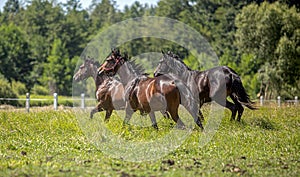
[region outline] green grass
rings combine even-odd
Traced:
[[[299,176],[300,172],[300,107],[286,107],[282,108],[272,107],[264,107],[256,111],[245,110],[241,122],[229,121],[230,114],[227,110],[217,132],[209,143],[203,147],[199,147],[199,139],[204,135],[198,128],[194,129],[191,134],[179,148],[167,155],[155,161],[135,162],[130,162],[119,159],[110,158],[101,151],[101,147],[94,145],[86,135],[86,130],[79,128],[86,125],[104,124],[115,135],[127,140],[143,142],[162,137],[171,130],[174,125],[171,120],[159,119],[158,125],[161,129],[157,132],[150,127],[140,127],[134,126],[122,128],[122,121],[115,112],[108,123],[103,124],[104,113],[100,113],[92,120],[81,120],[76,118],[76,114],[70,110],[53,111],[49,110],[34,110],[26,114],[24,110],[12,111],[0,111],[0,176],[200,176],[291,176]],[[144,119],[144,124],[150,123],[149,119]]]

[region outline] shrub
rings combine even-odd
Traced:
[[[15,93],[11,87],[10,83],[5,79],[4,78],[0,78],[0,98],[17,98],[17,94]],[[7,104],[14,105],[14,106],[18,105],[18,101],[12,100],[4,100],[0,99],[0,104]]]
[[[38,85],[34,85],[34,86],[31,91],[32,94],[37,95],[49,95],[50,92],[48,91],[50,90],[42,86]]]
[[[25,84],[18,81],[12,81],[12,90],[18,95],[25,95],[28,91],[26,88]]]

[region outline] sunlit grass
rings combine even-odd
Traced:
[[[101,151],[101,147],[95,145],[87,134],[80,121],[72,109],[55,111],[47,109],[33,110],[27,114],[25,110],[11,111],[0,111],[0,176],[119,176],[135,175],[140,176],[227,176],[235,175],[254,176],[297,176],[300,172],[300,107],[264,107],[254,111],[246,109],[241,122],[230,121],[230,112],[225,109],[225,116],[222,120],[218,130],[211,141],[202,148],[199,144],[199,139],[203,136],[203,132],[195,128],[181,146],[169,154],[155,161],[135,162],[124,161],[120,158],[109,158],[105,153]],[[100,124],[105,127],[115,136],[129,141],[146,142],[155,140],[164,136],[174,129],[175,125],[172,120],[166,119],[157,113],[159,131],[153,130],[149,117],[144,117],[137,116],[130,121],[139,123],[138,119],[142,119],[143,128],[136,125],[122,127],[122,112],[114,112],[109,122],[104,124],[104,113],[98,113],[92,121],[88,118],[81,120],[93,125]],[[203,111],[206,119],[209,115],[207,106]],[[89,112],[81,112],[88,116]]]

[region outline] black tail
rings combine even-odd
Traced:
[[[232,94],[238,101],[238,102],[252,110],[258,109],[252,105],[255,103],[251,101],[248,94],[247,94],[239,77],[234,77],[232,83]]]

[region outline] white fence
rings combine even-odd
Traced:
[[[298,96],[296,96],[295,95],[294,100],[282,100],[280,96],[278,96],[276,100],[265,100],[263,96],[260,96],[260,101],[259,99],[260,106],[264,106],[268,104],[269,103],[277,104],[278,107],[281,107],[283,103],[290,105],[298,105],[299,103]]]
[[[266,106],[271,104],[276,105],[281,108],[282,104],[295,105],[299,105],[299,103],[298,96],[296,96],[295,95],[294,100],[282,100],[280,96],[278,96],[276,100],[265,100],[263,96],[261,96],[259,100],[259,105],[262,106]],[[25,108],[28,113],[30,110],[30,101],[49,101],[49,99],[31,99],[29,93],[27,93],[25,99],[15,98],[0,98],[0,100],[13,101],[25,101]],[[79,101],[80,101],[80,107],[81,109],[85,109],[86,107],[86,102],[87,100],[91,100],[95,101],[95,99],[86,99],[84,93],[82,93],[80,97],[81,98],[76,98],[68,99],[66,100]],[[58,109],[58,97],[59,97],[57,93],[54,93],[53,96],[53,109],[56,110]]]
[[[25,101],[25,108],[28,113],[30,110],[30,102],[33,101],[48,101],[51,99],[46,99],[30,98],[30,94],[28,93],[26,93],[26,98],[0,98],[0,100],[11,101]],[[86,102],[87,100],[91,100],[96,101],[96,99],[89,99],[91,98],[86,99],[84,94],[83,92],[80,96],[80,98],[75,98],[65,99],[63,100],[78,101],[80,102],[80,108],[85,109],[86,107]],[[56,110],[58,109],[58,99],[59,97],[57,93],[54,93],[53,96],[53,109]]]

